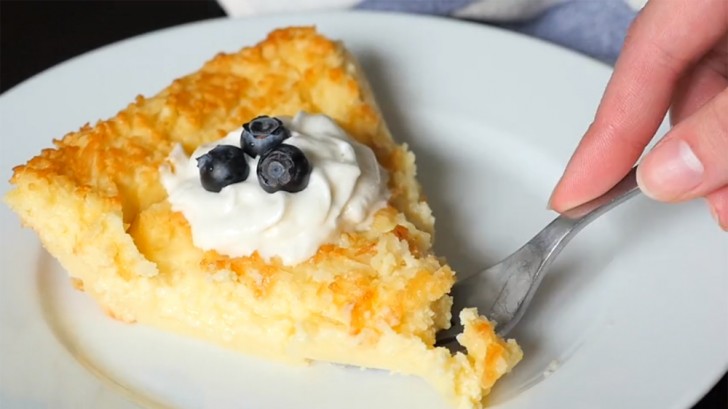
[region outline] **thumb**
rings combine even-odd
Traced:
[[[704,196],[728,183],[728,90],[724,90],[692,115],[675,126],[665,137],[641,162],[637,171],[637,179],[641,189],[647,196],[660,201],[676,202]]]

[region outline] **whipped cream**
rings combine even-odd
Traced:
[[[279,256],[284,264],[296,264],[313,256],[322,244],[334,241],[342,231],[360,230],[366,228],[374,212],[384,206],[389,197],[386,172],[380,167],[372,150],[351,138],[327,116],[306,114],[302,112],[293,117],[280,117],[292,133],[283,143],[294,145],[303,151],[312,166],[308,186],[297,194],[281,191],[269,194],[260,187],[255,171],[260,157],[252,158],[246,155],[250,169],[250,176],[244,181],[226,186],[218,193],[206,191],[201,185],[196,159],[218,145],[240,146],[241,128],[234,130],[221,140],[199,146],[189,158],[180,146],[176,146],[160,169],[161,181],[167,192],[173,210],[182,212],[191,227],[193,243],[199,248],[234,257],[248,256],[256,252],[266,260]]]

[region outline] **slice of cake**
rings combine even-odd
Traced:
[[[241,352],[294,363],[318,360],[382,369],[424,377],[457,408],[479,408],[495,381],[510,370],[522,357],[517,344],[497,337],[490,322],[471,308],[459,313],[466,330],[458,338],[468,353],[454,353],[434,345],[436,332],[450,326],[452,299],[447,295],[455,280],[453,271],[432,253],[433,217],[415,179],[414,154],[391,139],[360,68],[342,45],[324,38],[312,28],[289,28],[274,31],[260,44],[232,54],[218,54],[195,73],[179,79],[153,98],[140,97],[114,117],[68,134],[15,171],[6,201],[71,275],[72,284],[95,299],[111,317],[130,323],[136,322],[204,339]]]

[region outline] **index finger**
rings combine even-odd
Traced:
[[[551,198],[550,206],[557,211],[563,211],[601,195],[617,183],[633,166],[657,130],[670,105],[671,97],[682,74],[713,47],[726,31],[728,24],[728,3],[724,0],[654,0],[649,2],[632,25],[625,41],[624,47],[596,114],[594,121],[579,144]]]

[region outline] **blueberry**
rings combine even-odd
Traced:
[[[302,151],[298,148],[292,145],[286,144],[280,144],[263,155],[260,160],[257,167],[257,174],[259,183],[264,190],[269,193],[273,193],[280,190],[293,193],[305,189],[308,183],[311,170],[311,165]]]
[[[204,189],[211,192],[220,192],[222,188],[228,185],[246,180],[249,174],[250,170],[243,150],[235,146],[227,145],[218,145],[207,153],[197,158],[197,165],[199,169],[201,183]]]
[[[290,136],[289,130],[285,127],[280,119],[274,117],[260,116],[255,118],[251,121],[243,125],[243,131],[241,137],[241,146],[246,153],[253,157],[263,154],[278,145]]]

